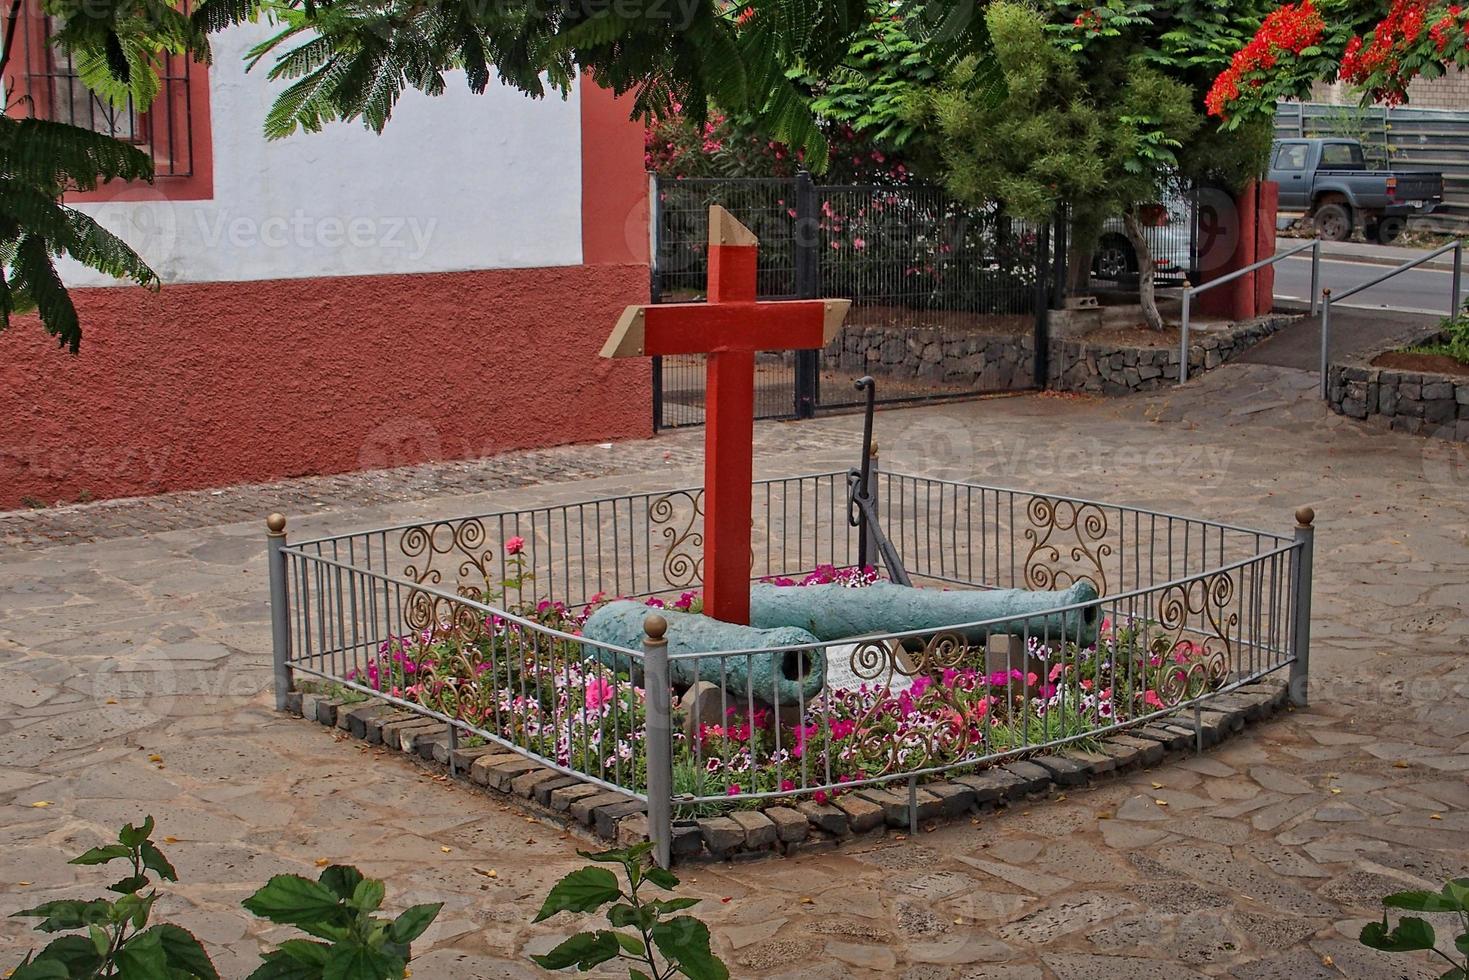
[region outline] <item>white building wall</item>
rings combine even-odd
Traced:
[[[482,95],[473,95],[458,74],[449,77],[446,95],[433,99],[414,91],[403,96],[382,136],[356,123],[340,123],[271,143],[262,134],[262,123],[275,95],[287,85],[266,79],[267,63],[246,74],[243,53],[269,33],[267,25],[243,25],[214,37],[214,63],[209,69],[213,155],[213,200],[172,202],[147,186],[127,193],[128,200],[78,205],[133,245],[166,282],[202,282],[571,265],[581,263],[581,127],[578,97],[534,99],[495,83]],[[63,271],[70,285],[106,284],[111,280],[69,261]]]

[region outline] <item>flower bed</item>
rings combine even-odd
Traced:
[[[1379,359],[1397,350],[1377,349],[1334,362],[1328,366],[1327,396],[1330,407],[1339,414],[1385,426],[1395,431],[1469,443],[1469,366],[1455,372],[1410,369],[1393,364],[1379,365]],[[1469,318],[1461,317],[1458,335],[1449,332],[1454,321],[1445,321],[1443,327],[1405,349],[1448,359],[1469,350]],[[1456,347],[1454,337],[1460,338]]]
[[[363,531],[287,544],[279,517],[269,521],[277,704],[429,760],[494,790],[519,794],[614,837],[649,835],[666,854],[770,849],[774,842],[823,842],[966,809],[1132,764],[1154,764],[1165,749],[1208,743],[1241,715],[1280,701],[1284,686],[1249,687],[1289,667],[1292,698],[1305,703],[1311,511],[1300,509],[1294,537],[1101,503],[887,472],[873,463],[873,486],[890,539],[911,579],[925,588],[1043,592],[989,621],[820,641],[800,633],[771,648],[707,653],[661,645],[656,620],[618,641],[584,639],[586,617],[613,595],[696,613],[701,607],[702,494],[697,488],[620,496]],[[860,557],[869,544],[849,510],[847,471],[759,482],[755,487],[754,576],[783,589],[838,582],[860,589],[878,580]],[[645,686],[645,676],[683,678],[675,687]],[[1193,709],[1192,730],[1178,727],[1183,706]]]
[[[843,787],[879,781],[895,773],[948,769],[1048,742],[1077,739],[1209,693],[1226,682],[1225,662],[1203,645],[1165,633],[1151,620],[1103,621],[1097,644],[1028,642],[1021,669],[987,671],[985,663],[956,661],[933,673],[891,674],[882,682],[829,686],[801,709],[762,704],[735,691],[722,696],[720,723],[698,723],[674,734],[674,797],[698,801],[684,809],[700,814],[806,797],[824,805],[841,794]],[[610,783],[635,790],[646,785],[645,694],[634,678],[589,659],[575,637],[605,597],[574,610],[558,602],[508,603],[509,616],[463,621],[385,640],[364,669],[349,671],[345,680],[458,720],[574,771],[607,774]],[[791,588],[836,583],[859,589],[878,580],[875,570],[822,566],[803,578],[775,577],[770,583]],[[528,582],[515,540],[509,544],[514,574],[493,592],[498,601],[522,591]],[[687,591],[674,601],[647,598],[648,607],[699,612],[703,601],[698,591]],[[709,801],[722,795],[732,799],[725,806]],[[533,633],[519,618],[544,628]]]

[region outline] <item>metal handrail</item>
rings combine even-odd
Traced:
[[[1229,283],[1244,276],[1308,250],[1312,251],[1312,276],[1310,290],[1310,314],[1315,315],[1317,311],[1317,294],[1320,282],[1321,240],[1314,239],[1286,251],[1281,252],[1231,273],[1198,286],[1186,284],[1182,296],[1180,384],[1188,381],[1189,342],[1192,296]]]
[[[1454,253],[1448,316],[1451,320],[1458,315],[1462,301],[1463,241],[1458,240],[1396,267],[1375,278],[1335,295],[1329,287],[1322,290],[1323,301],[1320,340],[1320,357],[1321,393],[1323,400],[1329,400],[1328,365],[1328,353],[1332,304],[1341,302],[1391,279],[1404,272],[1409,271],[1449,252]]]

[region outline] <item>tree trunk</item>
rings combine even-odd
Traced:
[[[1157,305],[1155,284],[1156,268],[1149,243],[1134,210],[1130,208],[1123,213],[1123,221],[1126,234],[1134,250],[1137,259],[1139,282],[1139,298],[1145,323],[1149,328],[1162,332],[1166,327]]]
[[[1100,237],[1102,223],[1101,219],[1082,208],[1073,207],[1070,234],[1067,277],[1068,293],[1072,295],[1084,295],[1090,291],[1092,265],[1097,243]]]

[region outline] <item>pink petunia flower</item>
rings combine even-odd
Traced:
[[[585,690],[585,702],[588,709],[595,710],[615,699],[615,688],[607,679],[600,677],[587,679]]]

